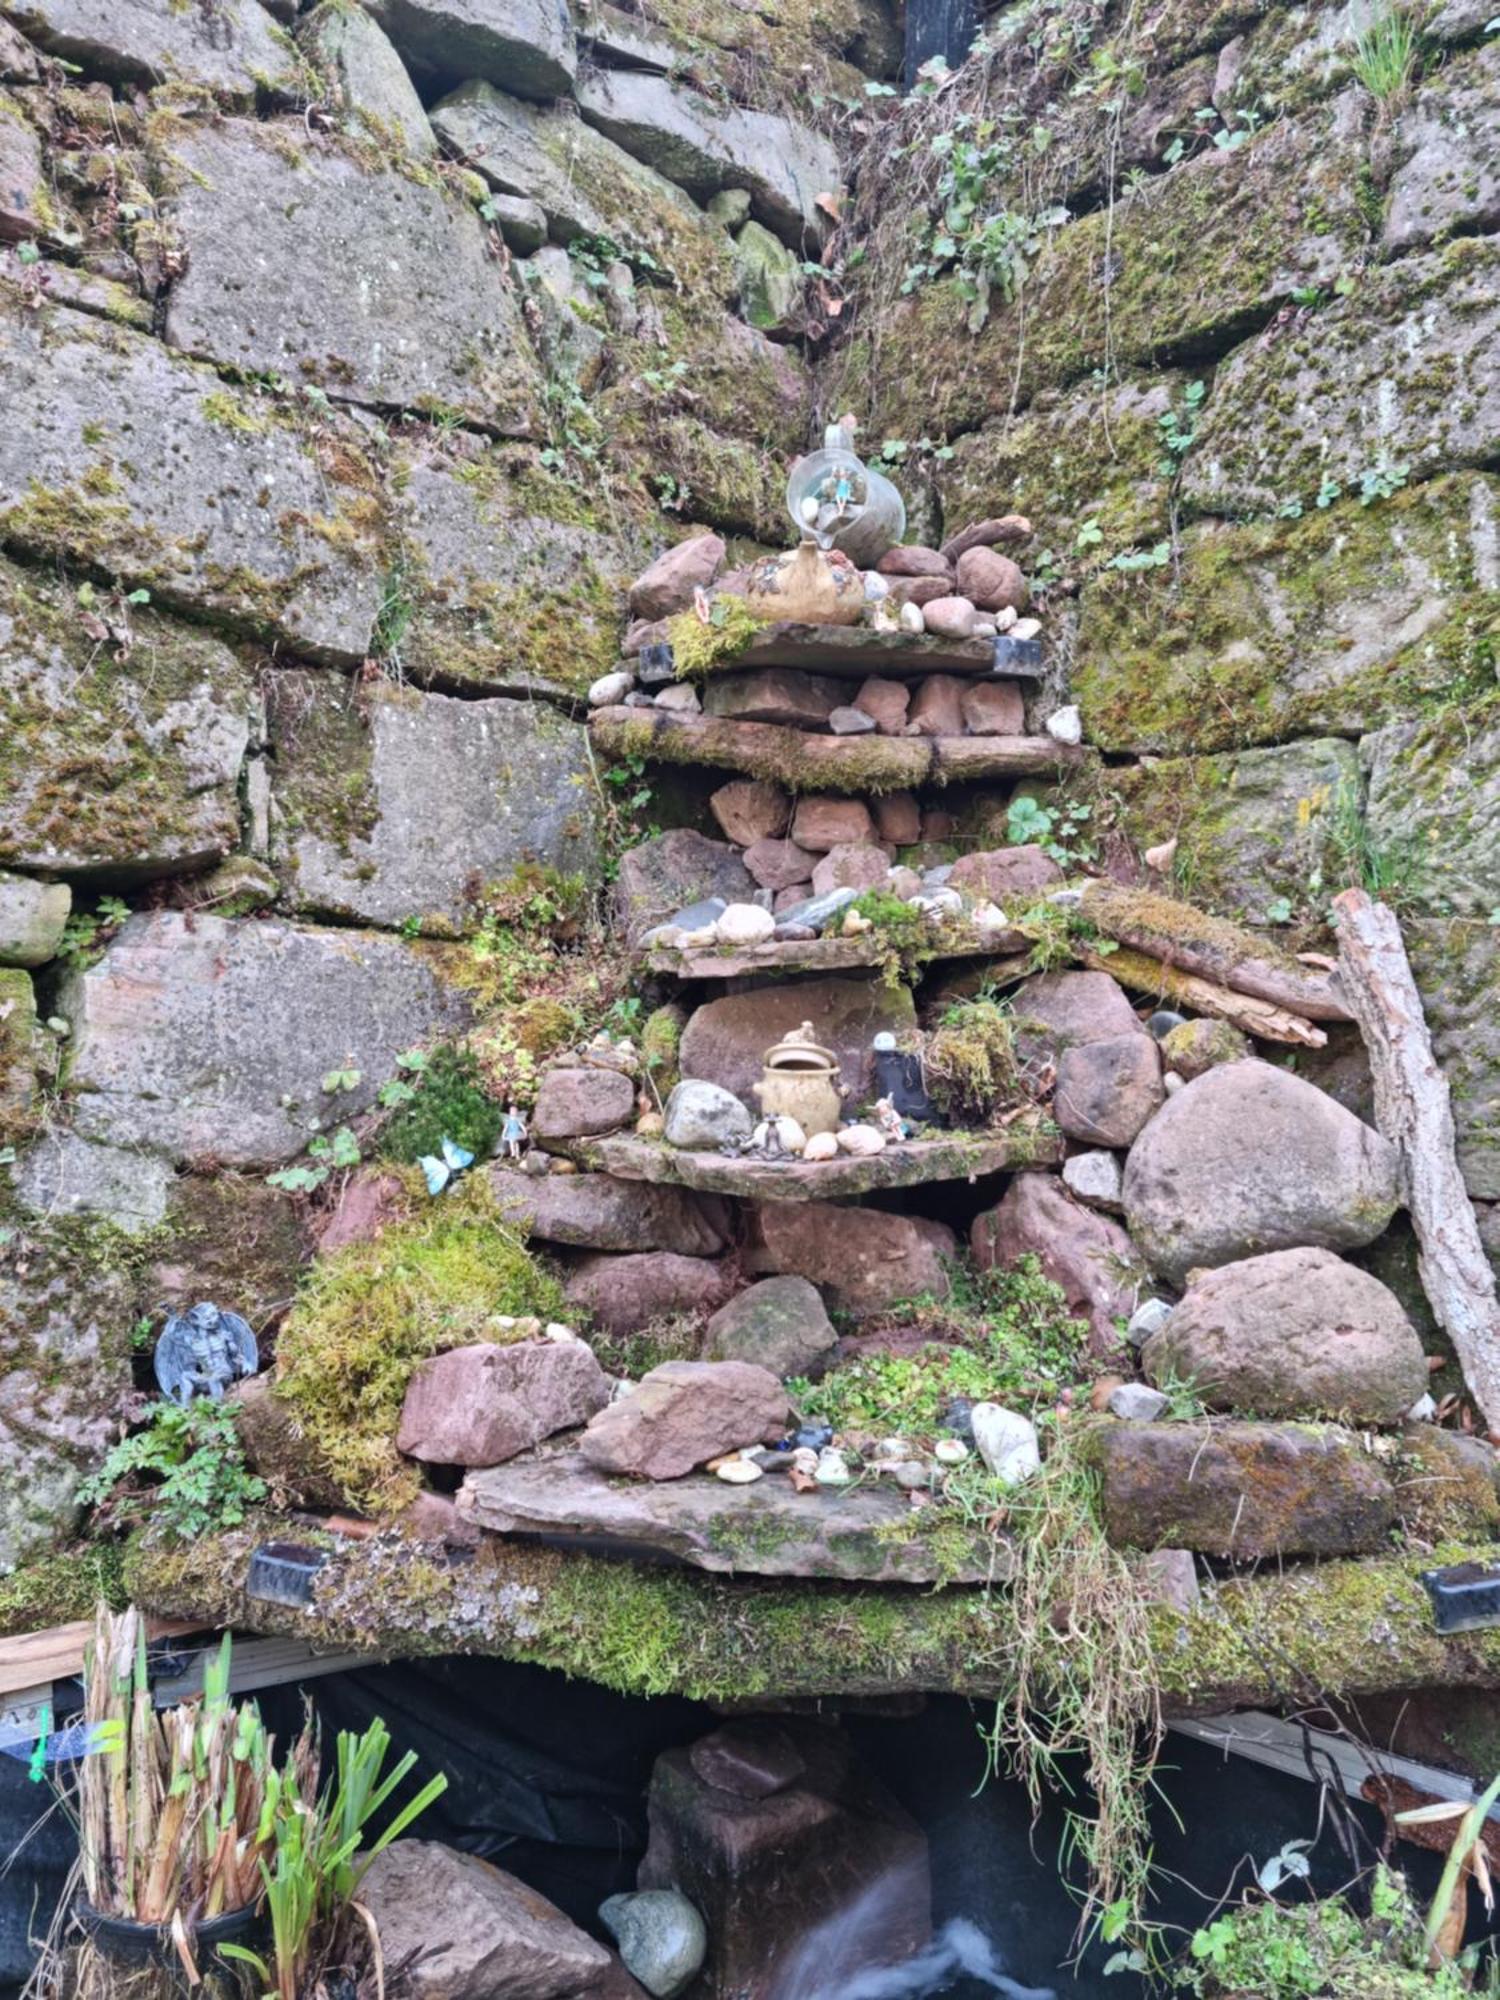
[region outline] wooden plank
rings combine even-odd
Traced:
[[[1334,899],[1333,909],[1340,950],[1340,985],[1352,1007],[1370,1058],[1377,1128],[1401,1154],[1402,1190],[1417,1240],[1419,1276],[1433,1312],[1453,1344],[1468,1389],[1492,1433],[1500,1432],[1500,1308],[1494,1276],[1480,1239],[1476,1216],[1458,1165],[1449,1083],[1437,1061],[1394,912],[1359,889],[1348,889]]]
[[[94,1620],[84,1620],[0,1639],[0,1695],[54,1681],[72,1678],[82,1672],[85,1649],[93,1638]],[[151,1639],[182,1636],[203,1630],[202,1622],[154,1618],[147,1620],[147,1636]]]
[[[1001,647],[999,661],[994,638],[952,639],[926,634],[884,633],[861,627],[777,623],[763,628],[743,651],[721,665],[724,673],[765,666],[797,667],[833,676],[862,679],[870,675],[902,679],[940,673],[979,678],[1039,679],[1043,671],[1040,641],[1011,641]]]
[[[1079,765],[1086,753],[1045,736],[843,737],[817,735],[781,725],[739,721],[659,709],[607,706],[594,711],[588,724],[593,745],[605,759],[642,758],[647,761],[736,771],[799,791],[820,790],[860,795],[995,778],[1059,774]]]
[[[1056,1165],[1065,1151],[1061,1138],[1047,1129],[1039,1114],[1031,1114],[1001,1132],[956,1134],[904,1142],[872,1157],[841,1156],[828,1162],[807,1162],[684,1150],[631,1134],[555,1142],[547,1148],[620,1179],[680,1186],[743,1199],[790,1202],[841,1199],[881,1189],[944,1181],[968,1180],[1021,1167]]]
[[[883,947],[866,935],[846,937],[836,935],[807,940],[772,941],[755,947],[715,946],[694,947],[650,946],[640,956],[647,970],[695,980],[725,979],[758,975],[825,974],[878,967],[883,961]],[[981,957],[1006,957],[1029,950],[1031,940],[1020,930],[1009,928],[980,936],[965,928],[933,925],[931,945],[933,960]]]

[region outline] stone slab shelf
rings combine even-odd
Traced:
[[[1045,736],[845,737],[816,735],[791,727],[662,710],[607,706],[594,711],[589,726],[594,747],[607,758],[637,757],[661,763],[732,770],[798,791],[828,791],[859,795],[1000,778],[1061,774],[1081,763],[1084,752]]]
[[[937,1138],[909,1140],[872,1157],[840,1156],[832,1161],[812,1163],[680,1149],[629,1133],[550,1143],[549,1149],[618,1179],[674,1185],[747,1200],[791,1202],[848,1198],[883,1189],[976,1178],[1020,1168],[1059,1165],[1064,1155],[1064,1141],[1035,1114],[1028,1114],[1000,1133],[955,1133]]]
[[[661,1482],[618,1479],[590,1467],[576,1452],[557,1452],[467,1473],[458,1497],[458,1509],[482,1530],[627,1556],[646,1552],[710,1572],[911,1585],[1008,1582],[1014,1569],[1010,1544],[976,1528],[956,1567],[946,1533],[941,1557],[931,1537],[922,1535],[905,1492],[872,1476],[844,1489],[797,1494],[785,1473],[772,1471],[750,1486],[731,1486],[708,1474]]]
[[[772,941],[753,947],[720,946],[680,947],[661,945],[649,946],[640,954],[640,964],[650,972],[670,974],[684,980],[710,980],[762,975],[827,974],[875,968],[883,964],[884,946],[867,935],[847,937],[837,935],[805,940]],[[934,926],[932,936],[933,960],[984,957],[1007,957],[1028,952],[1032,942],[1025,933],[1012,927],[983,936]]]
[[[1042,673],[1040,641],[1013,641],[1003,648],[999,665],[993,639],[946,639],[936,635],[876,632],[865,628],[778,623],[763,628],[743,651],[722,663],[718,670],[726,673],[767,666],[795,667],[823,674],[861,680],[870,675],[898,679],[914,679],[937,673],[978,678],[1039,679]]]

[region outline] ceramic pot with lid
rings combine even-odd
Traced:
[[[839,1130],[845,1087],[841,1080],[837,1055],[815,1042],[811,1022],[806,1022],[765,1053],[762,1080],[751,1087],[765,1117],[786,1116],[796,1119],[806,1135]]]

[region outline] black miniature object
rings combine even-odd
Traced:
[[[218,1401],[233,1382],[256,1373],[259,1363],[257,1341],[246,1319],[205,1301],[168,1318],[154,1352],[154,1370],[159,1387],[168,1399],[184,1406],[201,1395]]]
[[[284,1541],[261,1544],[251,1555],[246,1584],[247,1596],[261,1601],[302,1608],[310,1604],[317,1575],[326,1561],[326,1553],[311,1546]]]

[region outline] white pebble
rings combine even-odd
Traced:
[[[820,1453],[814,1475],[819,1484],[829,1486],[842,1486],[850,1483],[852,1474],[842,1453],[830,1447]]]
[[[696,688],[684,683],[676,683],[661,690],[654,698],[654,707],[672,711],[695,714],[701,712],[701,701]]]
[[[1130,1318],[1127,1328],[1127,1338],[1132,1345],[1141,1345],[1164,1327],[1171,1315],[1172,1307],[1167,1301],[1157,1298],[1148,1298],[1139,1304]]]
[[[776,927],[776,921],[771,912],[751,903],[731,903],[713,925],[714,936],[719,943],[742,946],[751,946],[770,939]]]
[[[907,602],[902,604],[899,615],[900,629],[910,634],[920,634],[926,629],[922,608],[914,603]]]
[[[1019,641],[1031,640],[1039,636],[1041,628],[1040,621],[1033,617],[1018,617],[1010,630],[1011,637]]]
[[[544,1329],[544,1339],[557,1344],[584,1344],[575,1330],[563,1324],[554,1322],[546,1325]]]
[[[716,1477],[725,1483],[749,1485],[764,1476],[761,1466],[749,1459],[737,1458],[720,1463],[716,1468]]]
[[[1434,1420],[1437,1413],[1437,1405],[1430,1393],[1425,1393],[1405,1412],[1405,1420],[1409,1422],[1426,1422]]]
[[[587,698],[590,706],[614,705],[623,701],[625,696],[634,689],[636,684],[634,675],[624,670],[616,670],[597,679],[589,688]]]
[[[1006,606],[994,615],[994,624],[996,632],[1000,634],[1009,633],[1017,623],[1019,615],[1013,606]]]
[[[955,1438],[945,1438],[937,1442],[934,1447],[934,1456],[940,1463],[950,1466],[956,1466],[966,1461],[970,1454],[967,1446],[962,1440]]]
[[[1041,1463],[1037,1433],[1029,1418],[988,1402],[981,1402],[973,1406],[970,1418],[977,1448],[992,1475],[1006,1485],[1016,1484],[1037,1472]]]
[[[1048,735],[1058,742],[1068,745],[1076,745],[1082,742],[1082,723],[1079,708],[1075,705],[1067,705],[1056,710],[1047,719],[1045,726]]]
[[[803,1153],[804,1160],[810,1162],[826,1161],[836,1158],[839,1149],[836,1135],[831,1132],[820,1132],[807,1137]]]
[[[836,1136],[836,1144],[839,1150],[856,1157],[872,1157],[884,1151],[886,1146],[885,1136],[872,1126],[857,1124],[840,1130]]]

